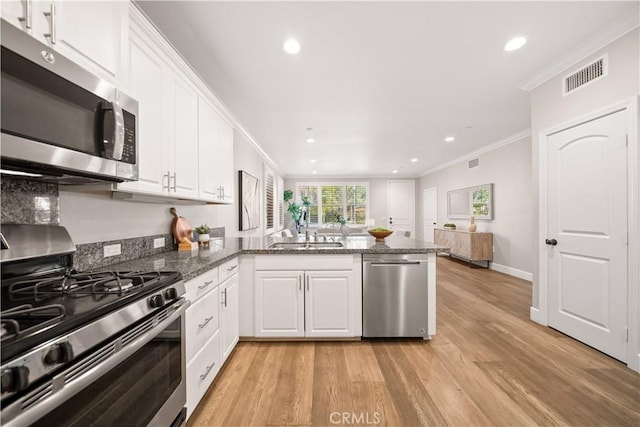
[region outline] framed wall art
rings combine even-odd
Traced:
[[[260,224],[260,181],[255,177],[245,171],[239,170],[239,185],[240,201],[239,205],[240,209],[239,216],[239,230],[242,231],[254,229],[258,228]]]

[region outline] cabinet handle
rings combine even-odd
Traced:
[[[310,285],[309,283],[310,281],[308,276],[305,276],[306,288],[307,291],[311,290],[310,289]]]
[[[162,188],[168,190],[166,191],[170,191],[170,171],[167,171],[167,174],[162,177],[163,184]],[[164,185],[164,180],[165,176],[167,179],[167,183],[166,187]]]
[[[173,188],[172,188],[174,192],[176,192],[177,184],[177,172],[174,172],[173,177],[172,175],[174,183]]]
[[[32,0],[26,0],[25,3],[25,17],[20,17],[17,19],[21,22],[24,22],[26,30],[27,29],[31,29],[32,27]]]
[[[227,267],[227,271],[233,271],[236,267],[237,269],[237,265],[234,265],[232,266],[228,268]]]
[[[203,380],[205,379],[210,372],[213,367],[215,366],[215,362],[210,365],[206,367],[206,370],[204,374],[200,375],[200,379]]]
[[[204,289],[209,286],[209,285],[213,283],[212,279],[211,281],[208,281],[204,282],[204,285],[200,285],[199,284],[198,289]]]
[[[302,280],[299,276],[298,280],[299,286],[299,291],[302,291]]]
[[[222,304],[225,306],[223,307],[227,307],[227,290],[226,287],[223,291],[224,296],[224,300]]]
[[[214,317],[215,316],[211,316],[211,317],[205,319],[203,323],[198,325],[198,328],[201,329],[205,327]]]
[[[44,12],[44,15],[50,19],[50,33],[44,34],[44,36],[50,38],[51,44],[56,44],[57,40],[56,34],[55,3],[52,2],[50,6],[50,11],[48,12]]]

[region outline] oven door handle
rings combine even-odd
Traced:
[[[46,414],[50,412],[131,356],[163,331],[167,327],[184,314],[191,302],[182,297],[172,305],[158,312],[152,317],[144,321],[136,328],[132,329],[128,334],[134,334],[136,330],[144,330],[143,325],[147,322],[152,325],[150,329],[124,343],[130,336],[126,334],[122,335],[93,351],[76,364],[61,372],[48,382],[37,388],[11,404],[2,408],[3,422],[3,427],[21,426],[32,424]],[[21,412],[21,405],[26,401],[33,402],[27,411]],[[180,333],[183,347],[184,339],[184,323]],[[41,392],[49,387],[53,390],[50,394]]]

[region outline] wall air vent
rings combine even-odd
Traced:
[[[567,76],[563,80],[563,96],[568,94],[577,89],[584,86],[589,83],[594,81],[607,75],[608,61],[607,55],[604,56],[591,63],[577,71],[574,72]]]
[[[479,158],[475,158],[468,161],[468,169],[471,169],[479,167]]]

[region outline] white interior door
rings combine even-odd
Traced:
[[[397,232],[410,231],[411,237],[415,237],[415,181],[411,180],[399,180],[397,181],[387,181],[387,227]]]
[[[548,138],[547,239],[548,324],[555,328],[622,361],[626,361],[627,285],[627,181],[626,111],[620,111],[554,134]]]
[[[423,222],[423,241],[433,243],[434,241],[434,231],[437,225],[437,187],[423,189],[423,215],[424,213]]]

